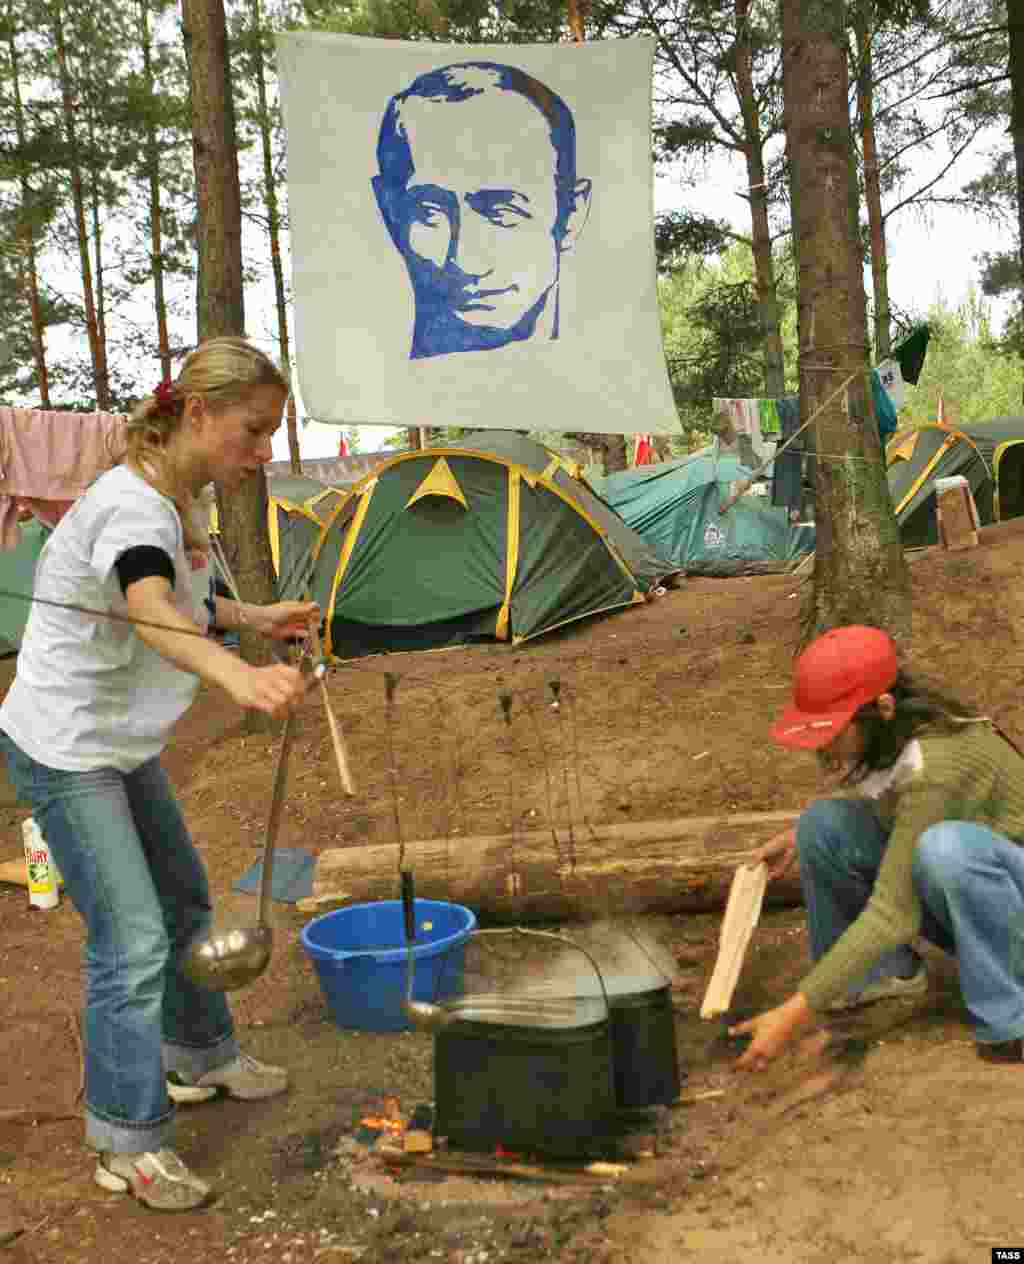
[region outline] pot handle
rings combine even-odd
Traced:
[[[404,869],[401,873],[401,894],[403,909],[405,933],[407,945],[411,946],[415,938],[415,910],[414,879],[412,871]]]

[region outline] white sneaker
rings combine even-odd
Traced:
[[[171,1100],[179,1104],[205,1101],[215,1096],[221,1088],[231,1097],[242,1100],[263,1100],[283,1093],[288,1088],[288,1074],[285,1069],[262,1063],[245,1053],[240,1053],[236,1058],[193,1079],[180,1073],[170,1073],[167,1078],[167,1090]]]
[[[121,1193],[131,1192],[144,1206],[163,1211],[186,1211],[201,1207],[211,1199],[211,1187],[193,1174],[173,1151],[163,1148],[156,1152],[123,1153],[101,1152],[94,1174],[95,1183],[109,1191]]]

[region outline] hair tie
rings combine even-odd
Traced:
[[[173,385],[169,379],[165,379],[158,384],[153,393],[154,397],[161,411],[173,412],[175,408],[176,402]]]

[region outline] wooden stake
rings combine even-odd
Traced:
[[[329,694],[325,678],[321,677],[319,682],[334,753],[343,792],[350,797],[354,797],[356,792],[350,770],[346,751],[341,731],[329,699]],[[316,661],[321,658],[320,636],[316,630],[312,630],[309,635],[311,653]]]
[[[742,865],[737,868],[731,885],[720,934],[718,955],[700,1012],[702,1020],[717,1017],[728,1011],[751,936],[759,918],[767,880],[767,866],[763,861],[755,866]]]

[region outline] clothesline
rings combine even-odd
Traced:
[[[771,457],[764,461],[754,470],[749,479],[741,480],[737,488],[719,509],[720,515],[725,513],[752,485],[755,479],[767,470],[821,414],[849,385],[852,381],[865,370],[857,369],[852,373],[812,412],[807,421],[801,424],[785,441],[778,445]]]

